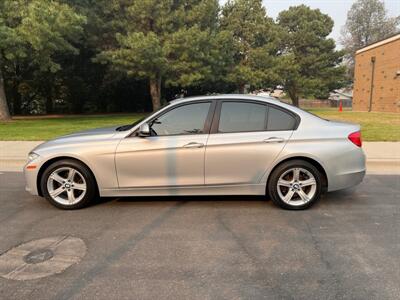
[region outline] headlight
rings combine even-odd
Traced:
[[[28,159],[29,162],[34,160],[35,159],[39,157],[39,155],[33,152],[31,152],[30,154],[29,152]]]

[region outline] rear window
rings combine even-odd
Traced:
[[[268,114],[267,130],[270,131],[278,131],[293,130],[296,124],[296,121],[294,117],[290,114],[280,109],[275,108],[271,106],[270,106]]]

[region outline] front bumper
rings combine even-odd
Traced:
[[[36,196],[39,195],[37,185],[37,179],[41,164],[37,161],[36,160],[32,162],[29,162],[24,166],[23,171],[26,185],[25,186],[25,190],[31,194]],[[36,168],[32,169],[33,168],[28,168],[28,166],[33,166],[31,165],[36,165]]]

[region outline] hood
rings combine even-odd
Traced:
[[[111,127],[87,130],[79,132],[66,135],[50,140],[39,145],[31,151],[36,151],[45,150],[46,148],[61,147],[65,145],[78,144],[91,141],[98,140],[103,140],[112,138],[117,132],[116,129],[120,126],[115,126]]]
[[[117,132],[116,129],[121,126],[112,126],[114,127],[109,127],[92,129],[78,132],[62,136],[55,139],[54,140],[73,138],[86,137],[93,137],[105,135],[113,135]]]

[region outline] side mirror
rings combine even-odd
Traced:
[[[151,135],[150,130],[150,128],[149,124],[145,123],[141,125],[139,129],[139,134],[137,134],[141,137],[146,137]]]

